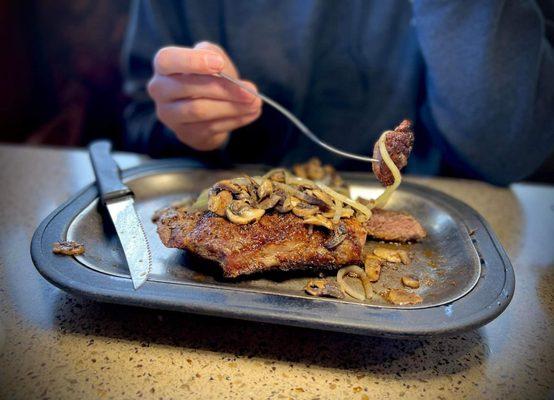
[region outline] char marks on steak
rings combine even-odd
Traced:
[[[392,160],[399,170],[407,165],[408,159],[413,147],[414,140],[414,136],[412,128],[412,122],[409,120],[404,120],[392,131],[387,134],[385,138],[385,146]],[[392,173],[383,160],[379,148],[379,140],[374,145],[373,157],[380,161],[372,164],[373,171],[378,180],[385,186],[390,186],[395,182]]]
[[[157,220],[158,232],[163,244],[168,247],[184,249],[203,258],[215,261],[221,266],[224,276],[231,278],[254,273],[275,270],[312,269],[316,270],[335,269],[341,266],[360,263],[366,236],[365,230],[355,218],[345,220],[346,237],[339,245],[331,249],[325,246],[334,233],[325,229],[313,228],[312,232],[302,219],[291,213],[282,214],[273,212],[267,213],[256,223],[244,225],[237,225],[211,212],[188,212],[182,209],[167,209]]]
[[[424,238],[427,234],[425,230],[417,220],[413,216],[408,213],[374,208],[372,211],[372,217],[363,224],[367,232],[368,236],[379,240],[400,242],[417,241]]]

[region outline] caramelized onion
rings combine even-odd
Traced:
[[[352,265],[347,267],[340,269],[337,274],[337,281],[343,291],[352,297],[356,299],[362,301],[371,298],[373,294],[371,283],[369,279],[364,270],[359,267],[355,265]],[[359,292],[347,284],[344,279],[344,275],[352,273],[355,274],[361,281],[364,289],[364,293]]]
[[[392,185],[386,187],[384,192],[376,199],[374,203],[374,207],[382,208],[386,205],[392,194],[397,188],[401,182],[401,175],[399,169],[391,158],[386,147],[386,135],[390,132],[394,131],[385,131],[381,136],[378,141],[379,149],[382,158],[385,164],[389,169],[393,175],[394,181]]]

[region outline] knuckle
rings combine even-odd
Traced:
[[[168,117],[166,107],[161,107],[157,105],[156,106],[156,115],[159,120],[165,123],[168,121]]]
[[[180,56],[181,60],[181,61],[186,67],[187,68],[192,69],[196,68],[198,63],[197,59],[198,58],[194,56],[194,53],[189,52],[185,52]]]
[[[148,82],[147,87],[147,91],[151,98],[155,99],[160,96],[159,95],[159,80],[156,78],[158,77],[154,77]]]
[[[257,93],[258,92],[258,88],[257,85],[250,81],[244,81],[243,80],[244,84]]]
[[[167,70],[169,66],[172,51],[170,47],[165,47],[160,49],[159,49],[155,55],[153,61],[155,70],[158,71],[162,72]]]
[[[206,110],[202,103],[198,101],[190,101],[183,106],[183,114],[189,118],[195,120],[202,120],[206,118]]]

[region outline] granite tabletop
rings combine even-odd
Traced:
[[[500,317],[480,329],[452,337],[400,340],[367,337],[116,305],[101,304],[75,297],[51,285],[41,277],[32,264],[29,251],[30,238],[41,220],[60,204],[94,179],[86,151],[0,145],[0,399],[181,399],[185,398],[317,399],[476,398],[529,399],[554,397],[554,187],[522,183],[504,189],[475,181],[417,178],[411,180],[445,192],[468,203],[487,219],[511,257],[516,276],[516,290],[512,303]],[[117,159],[122,167],[138,165],[142,157],[131,154],[118,154]]]

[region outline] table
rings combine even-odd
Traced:
[[[512,260],[516,276],[516,291],[513,301],[501,316],[481,329],[452,337],[405,340],[374,338],[116,305],[101,304],[69,295],[45,281],[34,268],[28,251],[31,236],[41,220],[66,199],[94,180],[86,151],[0,145],[0,340],[4,344],[0,356],[0,398],[25,399],[151,398],[156,399],[206,398],[303,399],[488,398],[516,399],[554,396],[554,187],[522,183],[506,188],[497,188],[481,182],[449,179],[413,178],[409,180],[441,190],[472,205],[489,221]],[[141,163],[142,156],[118,153],[117,160],[123,168]]]

